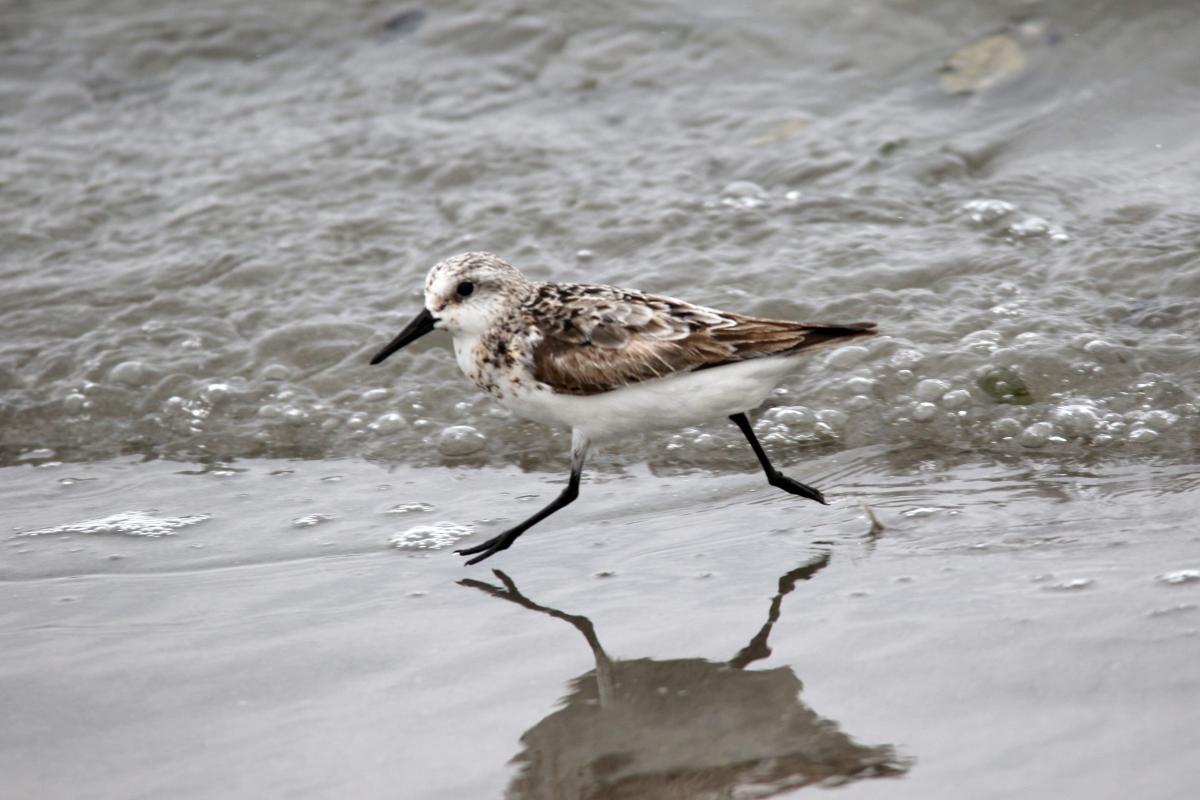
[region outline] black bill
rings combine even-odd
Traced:
[[[419,315],[415,318],[389,343],[371,359],[370,364],[375,365],[380,363],[397,351],[433,330],[437,320],[432,315],[428,309],[423,309]]]

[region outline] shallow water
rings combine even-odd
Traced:
[[[1194,524],[1200,470],[1150,458],[1104,462],[948,460],[933,452],[866,448],[812,459],[804,470],[840,500],[825,510],[772,491],[751,474],[658,479],[641,468],[588,480],[580,503],[493,562],[505,571],[465,570],[444,550],[415,546],[429,528],[495,530],[555,490],[550,476],[505,470],[387,468],[359,461],[242,461],[235,471],[127,461],[4,469],[9,508],[18,519],[39,519],[51,529],[20,530],[4,544],[0,626],[7,723],[0,735],[0,767],[13,796],[292,796],[513,797],[769,796],[817,782],[858,797],[1187,796],[1194,781],[1200,570],[1200,534]],[[159,521],[69,531],[54,526],[136,510]],[[874,531],[856,500],[869,504],[885,527]],[[164,519],[197,519],[160,535]]]
[[[1186,796],[1194,791],[1200,544],[1194,518],[1200,484],[1200,250],[1196,247],[1200,20],[1189,2],[1026,2],[500,3],[90,3],[8,3],[0,19],[0,491],[4,500],[0,763],[7,796],[626,796],[763,796],[841,782],[852,796]],[[496,250],[536,278],[617,283],[771,317],[879,321],[883,336],[816,356],[755,417],[774,459],[836,500],[827,510],[766,490],[733,426],[721,424],[622,441],[594,455],[582,499],[498,558],[464,572],[449,545],[498,530],[555,494],[566,470],[567,434],[511,418],[466,383],[436,336],[373,369],[365,361],[418,307],[421,278],[435,260],[466,248]],[[772,617],[768,657],[737,660]],[[875,536],[857,500],[874,508],[885,528]]]

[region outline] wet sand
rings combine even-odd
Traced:
[[[449,549],[400,549],[389,540],[419,524],[473,525],[479,538],[556,492],[560,475],[477,468],[390,469],[363,461],[250,461],[205,468],[174,462],[118,461],[4,468],[12,530],[2,544],[0,769],[8,797],[520,797],[788,797],[807,784],[839,785],[845,797],[1184,797],[1194,788],[1200,644],[1200,533],[1195,524],[1200,467],[1155,459],[1089,464],[1034,459],[948,461],[931,452],[870,447],[788,465],[835,499],[824,509],[772,491],[753,473],[654,475],[639,467],[589,478],[579,502],[482,566],[465,569]],[[32,532],[130,511],[194,521],[158,537],[145,516],[90,532]],[[885,528],[874,532],[858,501],[872,506]]]

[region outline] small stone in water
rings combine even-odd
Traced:
[[[941,89],[948,94],[966,94],[984,89],[1022,72],[1025,67],[1025,55],[1019,42],[1007,34],[993,34],[960,49],[947,59],[940,82]]]

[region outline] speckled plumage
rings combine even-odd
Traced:
[[[870,334],[873,322],[836,325],[769,320],[700,306],[674,298],[597,284],[546,283],[530,281],[501,259],[488,253],[468,253],[444,261],[431,270],[425,289],[469,279],[477,286],[470,298],[448,298],[430,308],[436,315],[456,303],[477,303],[489,292],[496,296],[498,309],[487,330],[476,336],[455,337],[460,366],[477,386],[503,402],[516,392],[550,391],[556,394],[588,396],[613,391],[632,384],[768,356],[789,355],[829,341]]]
[[[824,503],[821,492],[781,475],[769,462],[744,414],[760,404],[779,380],[798,366],[796,355],[821,345],[873,334],[874,323],[824,324],[765,319],[695,305],[678,299],[604,285],[534,282],[493,253],[471,252],[448,258],[431,268],[425,283],[425,311],[371,361],[377,364],[402,347],[435,328],[450,331],[458,365],[477,386],[522,417],[572,428],[572,474],[568,488],[555,502],[520,525],[483,544],[460,552],[479,555],[472,564],[508,547],[526,528],[575,499],[584,457],[590,444],[638,430],[695,424],[722,415],[732,419],[747,438],[773,486]]]

